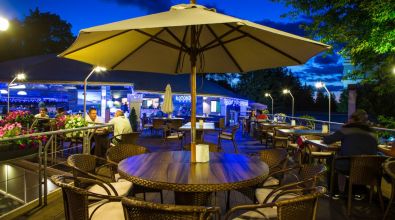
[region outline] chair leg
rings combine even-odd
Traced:
[[[351,213],[351,209],[352,193],[352,184],[353,183],[349,182],[348,191],[349,189],[348,193],[348,197],[347,208],[347,214],[349,217]]]

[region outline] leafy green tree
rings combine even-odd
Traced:
[[[11,21],[11,29],[8,31],[0,34],[0,45],[7,45],[7,47],[0,47],[0,61],[24,57],[54,53],[58,53],[70,46],[74,39],[74,37],[71,31],[71,24],[60,18],[59,15],[47,12],[41,12],[36,8],[35,10],[31,10],[29,15],[25,17],[23,21],[15,20]]]
[[[362,78],[364,82],[374,82],[374,87],[372,88],[381,94],[395,91],[395,77],[391,74],[395,60],[395,4],[393,0],[382,0],[378,1],[368,0],[354,0],[350,1],[328,0],[272,0],[276,2],[282,2],[294,9],[286,15],[295,17],[300,16],[306,16],[310,18],[303,27],[313,37],[330,44],[340,49],[340,53],[345,57],[349,57],[354,65],[357,66],[356,70],[350,73],[347,77],[352,78]]]
[[[337,111],[343,113],[347,113],[348,111],[348,90],[346,89],[344,89],[341,94],[340,97],[338,105]]]

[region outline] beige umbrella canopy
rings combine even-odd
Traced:
[[[170,74],[191,73],[191,115],[192,161],[194,161],[196,99],[196,72],[207,73],[245,72],[260,69],[302,64],[316,54],[328,49],[328,45],[244,20],[221,14],[196,4],[180,4],[172,7],[170,11],[107,24],[81,30],[77,39],[68,49],[58,56],[78,60],[94,65],[103,66],[111,70],[125,70],[153,72]]]
[[[173,105],[172,96],[172,92],[170,84],[167,84],[166,89],[165,87],[164,101],[162,109],[163,111],[164,112],[170,115],[172,112],[173,114]]]

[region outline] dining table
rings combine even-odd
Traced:
[[[134,184],[155,189],[174,191],[175,195],[175,203],[182,205],[208,205],[211,194],[218,191],[227,191],[241,189],[259,184],[267,178],[269,171],[268,165],[258,158],[248,157],[247,155],[227,153],[209,152],[210,161],[203,163],[191,163],[190,151],[168,151],[166,152],[158,152],[143,154],[127,158],[121,161],[118,166],[118,171],[121,177],[132,182]]]
[[[322,130],[306,129],[278,129],[279,132],[285,135],[301,136],[306,135],[310,135],[325,136],[331,134],[327,132],[322,132]]]
[[[326,144],[321,140],[311,140],[307,139],[305,142],[305,143],[313,145],[319,148],[320,150],[325,151],[336,151],[340,150],[341,142],[336,142],[332,144]]]

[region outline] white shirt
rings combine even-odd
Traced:
[[[115,117],[109,121],[109,123],[114,125],[114,136],[116,136],[122,134],[131,133],[133,132],[129,119],[128,119],[124,116],[117,116],[119,117]]]
[[[47,115],[43,116],[45,117],[41,116],[40,112],[39,114],[37,114],[33,117],[38,118],[49,118],[49,116]]]
[[[90,115],[86,115],[85,120],[86,122],[91,123],[104,123],[102,119],[100,117],[96,117],[95,121],[92,120],[89,116]]]

